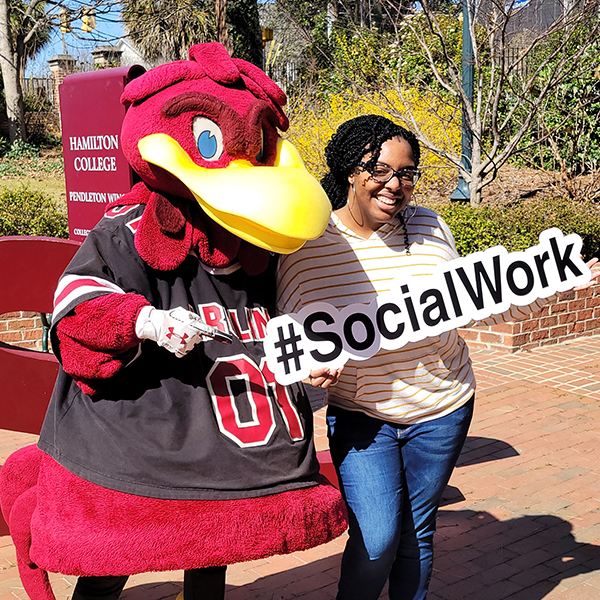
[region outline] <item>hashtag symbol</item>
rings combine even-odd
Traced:
[[[280,350],[281,354],[277,357],[277,362],[283,362],[286,375],[290,373],[290,362],[293,360],[295,364],[295,370],[298,371],[301,369],[300,364],[300,357],[305,353],[302,349],[298,347],[298,343],[302,339],[300,335],[296,334],[294,330],[293,323],[289,323],[289,335],[286,339],[282,326],[277,328],[279,339],[274,345],[276,349]],[[288,351],[288,346],[291,349]]]

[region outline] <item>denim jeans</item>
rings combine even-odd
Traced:
[[[330,406],[327,413],[329,443],[332,459],[337,471],[349,512],[349,538],[343,555],[337,600],[377,600],[389,577],[389,600],[425,600],[433,564],[433,540],[437,510],[444,490],[463,446],[473,413],[473,397],[467,403],[448,415],[421,424],[401,425],[373,418],[359,412],[349,411]]]

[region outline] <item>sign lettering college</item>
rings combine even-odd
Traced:
[[[395,350],[410,342],[414,342],[506,312],[511,306],[527,306],[535,301],[586,283],[591,279],[591,272],[580,256],[582,241],[577,234],[565,235],[558,229],[552,228],[540,233],[540,244],[524,251],[510,253],[501,245],[441,264],[431,276],[396,280],[393,285],[394,291],[379,296],[369,304],[354,304],[339,310],[327,303],[319,302],[308,305],[298,313],[283,315],[269,321],[264,342],[268,365],[279,383],[286,385],[307,378],[311,370],[323,367],[340,367],[350,359],[365,360],[376,354],[380,349]]]

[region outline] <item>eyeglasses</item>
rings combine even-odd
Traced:
[[[421,175],[420,171],[416,168],[404,168],[396,170],[384,163],[377,163],[373,166],[369,166],[367,163],[361,162],[357,164],[367,171],[373,180],[379,183],[387,183],[395,176],[397,177],[401,185],[408,187],[414,187],[418,181]]]

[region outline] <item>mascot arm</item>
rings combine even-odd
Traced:
[[[76,306],[73,312],[61,319],[56,325],[55,330],[59,345],[62,366],[65,372],[72,376],[74,380],[85,393],[91,395],[97,392],[102,381],[112,377],[131,360],[135,348],[139,345],[140,341],[135,332],[136,319],[141,310],[150,303],[144,297],[134,293],[119,294],[115,293],[103,295],[83,302]]]

